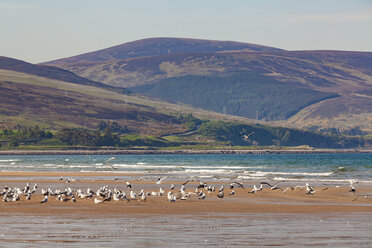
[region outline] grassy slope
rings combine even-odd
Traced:
[[[62,127],[79,127],[95,128],[100,120],[114,120],[141,135],[146,135],[149,144],[166,144],[167,140],[156,137],[174,133],[181,133],[187,130],[186,125],[177,122],[176,114],[193,112],[198,114],[200,118],[209,118],[219,120],[232,121],[235,117],[210,112],[153,100],[143,97],[130,96],[121,94],[92,86],[75,84],[7,70],[0,70],[0,89],[2,93],[0,97],[0,117],[2,126],[11,126],[11,124],[20,124],[24,126],[38,125],[44,128],[57,130]],[[236,124],[221,124],[226,133],[219,136],[215,136],[203,133],[203,129],[188,134],[180,135],[182,143],[194,144],[225,145],[229,144],[246,145],[235,141],[240,138],[238,132],[243,128],[251,127],[251,125],[234,123]],[[314,138],[307,140],[297,135],[291,141],[278,143],[273,136],[264,132],[263,136],[259,135],[257,139],[252,140],[254,145],[268,145],[272,144],[293,145],[314,144],[309,142]],[[270,132],[280,132],[279,128],[260,126],[260,128],[271,130]],[[335,140],[327,145],[334,148],[340,140]],[[206,135],[199,142],[196,135]],[[295,130],[288,130],[288,135],[296,134]],[[47,147],[49,143],[46,141],[40,144]],[[144,141],[140,138],[137,143],[141,145]],[[248,119],[240,119],[242,121],[248,124]],[[123,140],[130,139],[127,137],[122,137]],[[345,143],[345,147],[349,147],[349,143]],[[323,147],[317,145],[314,147]],[[35,149],[40,148],[38,145]]]
[[[178,130],[180,131],[184,130],[182,125],[177,124],[174,120],[179,113],[194,113],[198,117],[218,120],[239,121],[248,123],[249,119],[225,115],[185,106],[172,104],[143,97],[125,95],[97,87],[70,83],[18,72],[0,69],[0,86],[2,94],[0,96],[0,113],[1,121],[0,125],[5,126],[20,123],[31,126],[36,124],[50,128],[56,129],[63,127],[85,126],[89,128],[95,128],[97,124],[101,119],[108,120],[114,120],[124,125],[127,125],[130,129],[144,133],[158,135]]]
[[[271,120],[286,119],[305,107],[314,103],[330,98],[338,97],[337,95],[329,93],[316,91],[301,87],[295,87],[287,83],[280,82],[269,77],[252,72],[246,72],[226,77],[192,76],[176,77],[164,79],[151,85],[147,85],[131,88],[130,89],[141,94],[159,98],[171,102],[181,102],[213,111],[252,118]]]
[[[73,71],[82,76],[116,86],[129,87],[153,83],[162,79],[174,77],[180,77],[189,75],[196,76],[202,76],[223,77],[244,71],[251,71],[271,77],[276,80],[302,86],[315,90],[338,94],[339,98],[324,101],[310,105],[286,121],[276,122],[277,125],[288,125],[296,127],[303,127],[315,125],[330,127],[338,127],[343,128],[359,126],[365,130],[372,131],[370,100],[372,96],[370,90],[372,79],[372,53],[367,53],[332,51],[305,51],[291,52],[282,51],[278,52],[254,52],[199,53],[177,54],[98,62],[69,64],[61,65],[62,67]]]
[[[44,64],[57,65],[79,62],[83,61],[87,62],[91,62],[112,60],[134,58],[148,56],[164,55],[177,53],[198,52],[209,52],[213,53],[221,51],[232,51],[236,50],[257,51],[279,51],[281,49],[253,44],[230,41],[200,40],[202,39],[172,38],[149,38],[126,43],[116,46],[88,53],[80,55],[48,62]]]

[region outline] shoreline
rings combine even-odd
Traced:
[[[169,155],[176,154],[174,155],[213,154],[327,154],[332,153],[336,154],[341,153],[347,153],[351,154],[362,153],[372,153],[372,149],[323,149],[303,150],[299,149],[277,150],[272,149],[254,150],[227,150],[223,149],[209,150],[105,150],[101,149],[99,150],[6,150],[0,151],[0,156],[3,155],[149,155],[153,154],[160,155]]]

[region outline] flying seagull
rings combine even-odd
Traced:
[[[244,190],[246,190],[243,185],[241,181],[240,183],[238,182],[234,182],[230,184],[230,189],[233,189],[234,188],[234,184],[238,186],[239,187],[240,187]]]
[[[106,163],[107,163],[111,161],[116,159],[116,157],[112,157],[108,159],[107,158]]]
[[[271,189],[272,190],[280,189],[281,188],[277,187],[277,183],[278,184],[282,182],[286,182],[283,180],[281,181],[276,182],[273,184],[271,184],[267,182],[260,182],[260,184],[264,184],[269,186]]]
[[[161,184],[164,179],[168,177],[164,177],[162,178],[158,177],[157,182],[156,180],[156,184]]]

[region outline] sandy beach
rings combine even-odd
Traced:
[[[223,184],[225,188],[225,196],[222,200],[216,197],[218,192],[206,193],[206,200],[199,200],[196,196],[192,196],[187,200],[178,200],[173,203],[168,202],[166,195],[160,196],[148,196],[145,202],[134,200],[127,202],[122,201],[118,202],[112,201],[96,204],[90,199],[81,199],[77,198],[77,202],[60,202],[52,196],[46,204],[39,204],[43,197],[40,192],[40,188],[62,189],[71,187],[73,191],[80,189],[84,191],[88,188],[95,190],[107,184],[111,189],[115,188],[129,192],[126,186],[125,177],[141,176],[140,175],[113,173],[71,173],[49,172],[1,172],[0,187],[18,187],[22,188],[26,185],[26,181],[32,184],[38,183],[38,189],[31,200],[26,200],[23,195],[19,201],[13,202],[0,202],[0,213],[15,214],[21,213],[41,215],[72,214],[77,214],[82,218],[89,218],[104,211],[106,215],[137,214],[179,214],[244,213],[294,213],[298,214],[341,213],[372,213],[372,188],[367,186],[359,186],[356,193],[350,193],[348,187],[340,187],[328,186],[326,190],[321,191],[325,186],[314,187],[315,193],[311,195],[307,195],[305,190],[301,189],[290,190],[283,194],[281,190],[272,190],[266,186],[262,191],[252,194],[246,193],[251,189],[251,185],[259,182],[246,182],[247,191],[240,188],[235,188],[235,195],[229,196],[230,189],[228,189],[229,183],[212,181],[205,182],[218,188]],[[176,188],[173,192],[178,192],[182,182],[165,181],[159,186],[153,181],[140,180],[131,182],[133,186],[132,190],[138,193],[143,188],[145,192],[158,191],[161,186],[168,193],[170,185],[174,184]],[[186,191],[194,192],[199,182],[189,182],[186,186]],[[65,178],[76,178],[83,177],[88,179],[67,183],[63,180],[58,180],[61,176]],[[111,177],[118,177],[120,180],[89,180],[89,177],[95,178],[100,176]],[[280,187],[294,186],[293,182],[289,183],[283,182]],[[31,176],[34,180],[23,180]]]
[[[29,201],[23,195],[18,202],[0,202],[0,217],[2,221],[0,228],[0,242],[8,247],[49,247],[53,245],[60,247],[121,247],[125,245],[131,247],[268,247],[276,246],[293,247],[315,246],[348,247],[369,247],[372,209],[371,193],[372,189],[370,185],[357,185],[357,193],[350,193],[347,186],[324,185],[318,184],[314,185],[315,194],[307,195],[305,190],[290,190],[283,194],[281,190],[272,190],[265,186],[262,191],[251,194],[247,192],[259,181],[245,181],[244,186],[248,189],[234,188],[236,195],[230,196],[229,182],[213,181],[204,181],[208,184],[218,188],[224,184],[225,197],[221,199],[216,196],[218,191],[206,193],[206,200],[199,200],[196,196],[170,203],[165,196],[148,196],[145,202],[135,199],[128,201],[111,201],[95,204],[93,199],[81,199],[76,196],[76,202],[69,201],[63,202],[50,195],[48,202],[41,204],[41,189],[62,190],[70,187],[75,193],[79,188],[84,191],[88,188],[95,190],[105,185],[125,191],[128,195],[130,190],[126,186],[126,181],[130,179],[133,191],[138,193],[142,188],[145,192],[158,191],[161,186],[167,193],[172,183],[176,186],[173,192],[177,193],[183,181],[168,181],[164,179],[160,185],[155,183],[155,177],[141,174],[80,172],[0,172],[0,187],[24,187],[28,181],[33,186],[36,182],[39,188]],[[194,192],[199,182],[191,181],[186,184],[186,192]],[[282,182],[280,187],[294,186],[295,182]],[[72,182],[66,183],[67,178]]]

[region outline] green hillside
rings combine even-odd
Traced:
[[[155,83],[171,82],[174,78],[186,78],[198,80],[203,77],[210,77],[220,81],[244,72],[255,73],[272,79],[287,84],[289,88],[304,88],[337,96],[322,100],[308,101],[307,95],[303,96],[306,101],[302,104],[295,103],[292,111],[288,111],[287,101],[293,98],[301,98],[293,95],[281,95],[283,99],[276,101],[284,106],[277,106],[272,110],[271,105],[263,101],[256,106],[264,108],[254,110],[254,114],[239,110],[246,102],[236,101],[241,95],[239,90],[230,94],[234,102],[226,105],[208,109],[245,116],[262,120],[271,120],[272,124],[322,130],[334,129],[347,133],[349,128],[358,128],[366,132],[372,133],[371,111],[372,107],[370,90],[372,82],[372,52],[326,51],[288,51],[249,44],[229,42],[165,38],[159,39],[155,38],[132,42],[109,48],[48,63],[57,65],[61,68],[71,71],[82,77],[117,87],[131,88],[142,86],[141,91],[153,96],[151,91],[145,89],[146,85],[155,89]],[[178,100],[171,96],[173,102],[184,102],[183,95]],[[157,96],[167,95],[167,92],[157,92]],[[178,84],[181,90],[189,87]],[[218,99],[211,99],[211,102],[220,103]],[[194,106],[212,105],[203,103]],[[182,80],[185,82],[193,84],[188,80]],[[158,90],[166,88],[158,86]],[[194,82],[195,88],[200,87]],[[197,102],[193,99],[190,104]],[[249,102],[257,102],[253,99]],[[204,82],[201,86],[206,87]],[[197,92],[204,90],[200,88]],[[213,84],[208,87],[213,88]]]
[[[337,94],[321,92],[277,81],[275,79],[252,72],[244,72],[225,77],[197,76],[189,76],[168,78],[160,80],[156,83],[130,88],[134,92],[158,98],[174,103],[180,102],[205,109],[232,115],[247,117],[252,119],[279,120],[287,119],[303,108],[320,101],[330,98],[337,97]]]

